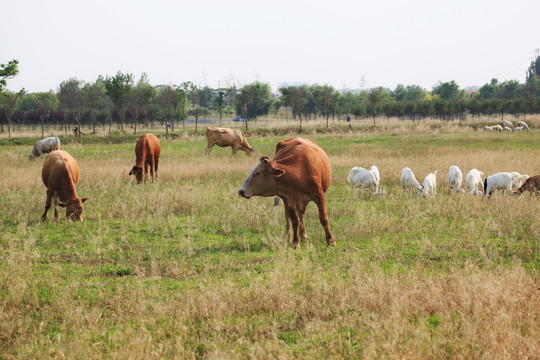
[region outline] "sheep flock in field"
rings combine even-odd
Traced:
[[[526,122],[522,121],[518,121],[515,126],[510,121],[506,120],[500,120],[502,121],[498,124],[492,125],[488,125],[484,126],[483,130],[488,132],[497,131],[501,132],[505,131],[507,132],[511,132],[530,131],[530,127],[529,126]]]
[[[489,198],[495,191],[500,190],[512,194],[519,195],[524,191],[528,191],[532,194],[540,195],[540,175],[531,176],[517,172],[500,172],[489,176],[482,180],[484,173],[475,168],[471,169],[467,174],[465,178],[465,188],[462,187],[463,179],[463,174],[457,165],[453,165],[449,168],[448,175],[448,192],[452,194],[468,192],[471,195],[476,195],[483,194]],[[369,170],[359,167],[353,167],[348,176],[348,180],[352,187],[353,198],[356,197],[357,190],[360,188],[362,193],[370,189],[372,195],[382,196],[386,194],[382,188],[380,182],[380,176],[378,167],[374,165]],[[425,198],[430,197],[435,198],[437,191],[436,170],[426,176],[421,184],[418,182],[412,170],[407,167],[403,167],[401,174],[400,181],[405,194],[409,196],[416,194],[420,197]]]

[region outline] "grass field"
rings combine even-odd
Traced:
[[[203,134],[182,136],[173,140],[163,138],[158,182],[138,185],[127,175],[134,163],[135,137],[102,137],[78,143],[66,138],[61,146],[78,160],[81,172],[77,195],[90,198],[85,204],[82,223],[53,222],[39,223],[45,200],[45,188],[41,180],[42,159],[26,160],[35,138],[2,141],[0,192],[0,358],[91,358],[95,359],[204,358],[483,358],[534,359],[540,355],[540,198],[498,194],[489,199],[447,192],[447,168],[457,164],[465,174],[474,167],[488,175],[500,171],[517,171],[531,175],[540,174],[540,131],[517,133],[488,133],[442,124],[389,126],[381,130],[327,132],[310,130],[302,136],[313,138],[329,155],[333,170],[333,183],[326,195],[331,228],[338,246],[326,247],[315,204],[309,204],[305,222],[310,238],[294,251],[286,241],[283,206],[273,208],[273,198],[238,199],[237,190],[260,155],[273,155],[276,143],[295,132],[290,130],[277,134],[253,130],[248,140],[256,149],[256,157],[230,157],[230,149],[214,148],[210,159],[204,157],[206,143]],[[347,177],[351,166],[368,167],[377,164],[386,197],[353,199]],[[436,199],[406,197],[398,184],[402,167],[411,167],[420,182],[427,173],[438,169],[438,191]]]

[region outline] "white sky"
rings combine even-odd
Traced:
[[[407,0],[350,0],[270,0],[150,0],[0,0],[0,64],[18,58],[20,74],[8,82],[8,90],[17,91],[23,87],[30,92],[57,90],[61,81],[74,77],[89,82],[95,81],[98,75],[114,75],[119,71],[133,73],[136,81],[144,71],[152,84],[178,84],[187,81],[216,88],[234,83],[240,86],[257,80],[270,83],[274,90],[283,82],[330,84],[337,88],[360,88],[364,76],[367,88],[382,86],[394,89],[397,84],[419,85],[429,91],[439,81],[456,81],[462,88],[473,85],[482,85],[495,76],[501,81],[515,79],[523,83],[526,71],[540,45],[540,0]]]

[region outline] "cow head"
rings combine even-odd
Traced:
[[[141,165],[135,165],[130,172],[129,175],[134,175],[137,181],[137,183],[141,183],[142,182],[143,174],[143,166]]]
[[[246,155],[250,156],[253,155],[254,151],[255,153],[255,148],[251,147],[248,147],[246,151],[245,150]]]
[[[69,221],[83,221],[82,214],[84,208],[83,204],[89,197],[83,198],[79,198],[78,197],[69,200],[64,203],[59,203],[58,206],[66,208],[66,219]]]
[[[257,164],[252,169],[250,173],[239,190],[237,195],[248,199],[253,196],[260,196],[267,197],[276,195],[276,179],[285,174],[285,170],[279,168],[274,161],[270,161],[267,156],[263,156]]]

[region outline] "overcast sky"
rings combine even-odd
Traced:
[[[257,80],[269,83],[274,90],[282,83],[330,84],[339,89],[382,86],[394,89],[397,84],[419,85],[429,91],[439,81],[455,81],[463,88],[474,85],[483,85],[491,79],[524,81],[526,71],[540,45],[540,0],[450,0],[380,0],[376,1],[312,0],[308,1],[288,0],[259,1],[255,0],[96,0],[90,1],[68,0],[0,0],[0,64],[18,58],[20,74],[8,82],[8,89],[15,91],[24,88],[30,92],[57,90],[60,83],[72,76],[89,83],[95,81],[98,75],[114,75],[119,71],[132,73],[137,81],[144,71],[152,84],[179,84],[185,81],[215,87],[235,84],[240,86]]]

